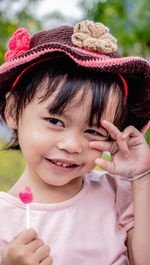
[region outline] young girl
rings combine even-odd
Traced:
[[[150,111],[150,92],[149,88],[150,78],[150,65],[144,59],[137,57],[130,57],[122,58],[117,51],[116,39],[109,32],[108,28],[102,24],[84,21],[73,27],[64,26],[54,29],[37,33],[30,39],[28,31],[23,28],[16,31],[9,42],[9,50],[6,54],[6,61],[0,68],[0,114],[14,132],[13,136],[9,144],[9,148],[16,149],[21,149],[26,161],[26,168],[17,183],[6,193],[0,192],[0,248],[2,265],[48,265],[52,264],[57,265],[125,265],[129,264],[144,265],[150,264],[150,150],[142,134],[149,127]],[[25,207],[18,197],[19,192],[25,186],[31,187],[34,195],[34,200],[31,206],[31,229],[24,229]],[[111,161],[107,161],[101,158],[103,151],[109,151],[111,155]],[[106,171],[94,171],[95,164],[101,167]]]

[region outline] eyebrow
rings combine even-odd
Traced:
[[[72,120],[69,115],[65,114],[64,112],[60,114],[59,113],[55,113],[51,112],[50,108],[49,107],[48,105],[46,108],[46,110],[48,113],[48,114],[52,115],[56,115],[61,116],[69,120]]]

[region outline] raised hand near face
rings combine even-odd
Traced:
[[[101,158],[97,158],[95,162],[99,166],[110,173],[122,176],[129,178],[136,176],[150,170],[150,148],[146,142],[144,137],[135,127],[131,126],[125,128],[123,132],[120,132],[118,128],[110,122],[103,120],[101,124],[108,132],[112,139],[111,141],[105,141],[101,142],[99,141],[95,141],[90,143],[90,147],[102,151],[109,151],[111,154],[111,162],[105,160]]]

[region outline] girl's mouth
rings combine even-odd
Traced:
[[[78,165],[74,164],[65,163],[58,161],[49,159],[49,161],[58,166],[65,167],[63,168],[70,167],[74,167]]]
[[[79,165],[74,163],[73,164],[71,160],[70,162],[64,160],[63,162],[63,160],[59,160],[51,159],[46,158],[46,162],[47,161],[49,166],[53,169],[60,172],[70,172],[78,167],[79,167]]]

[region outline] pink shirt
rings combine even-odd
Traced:
[[[129,182],[122,180],[118,177],[109,175],[105,172],[92,171],[92,172],[84,176],[84,184],[82,189],[76,196],[69,200],[64,202],[54,204],[32,203],[31,208],[31,226],[37,231],[39,235],[51,248],[51,254],[53,258],[53,265],[125,265],[129,264],[125,243],[127,236],[127,231],[132,228],[134,224],[133,215],[133,208],[131,188]],[[0,192],[0,249],[19,233],[25,228],[25,207],[20,200],[4,192]]]

